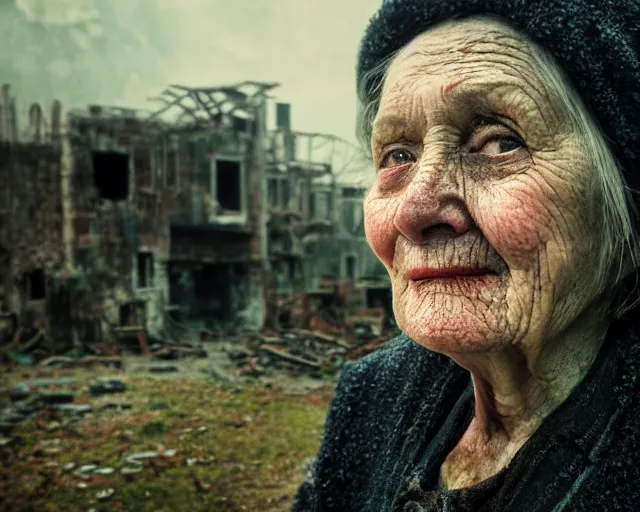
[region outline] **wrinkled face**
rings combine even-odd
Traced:
[[[401,329],[416,342],[439,352],[458,353],[497,350],[508,345],[527,344],[535,349],[570,326],[594,298],[599,235],[590,226],[596,213],[594,187],[595,171],[586,158],[582,138],[569,127],[559,102],[550,98],[527,43],[511,29],[495,21],[474,19],[441,25],[414,39],[392,62],[384,85],[379,109],[373,126],[372,147],[377,177],[365,200],[365,222],[368,241],[391,275],[395,317]]]

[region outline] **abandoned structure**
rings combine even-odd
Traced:
[[[381,330],[385,321],[391,319],[389,284],[386,271],[369,248],[365,238],[362,201],[366,188],[366,179],[362,179],[362,172],[373,172],[367,167],[362,170],[362,159],[357,149],[332,135],[291,131],[290,108],[288,104],[277,104],[276,129],[272,132],[271,147],[267,154],[266,168],[269,211],[269,253],[274,283],[270,289],[275,296],[269,303],[275,310],[268,316],[280,326],[307,325],[313,328],[345,327],[357,320],[372,317]]]
[[[0,101],[0,277],[0,332],[12,338],[30,330],[45,330],[49,339],[71,343],[108,341],[116,337],[135,336],[142,330],[153,338],[177,340],[197,332],[243,328],[284,327],[344,326],[351,316],[390,317],[386,273],[368,248],[364,235],[361,198],[364,190],[350,171],[357,161],[353,147],[332,136],[295,132],[291,129],[289,104],[276,104],[276,130],[267,130],[268,92],[278,84],[246,82],[229,87],[193,88],[171,85],[158,99],[162,107],[152,112],[96,105],[63,115],[60,103],[54,103],[50,115],[34,104],[23,121],[7,86],[2,87]]]

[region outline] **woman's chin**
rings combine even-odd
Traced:
[[[486,352],[497,351],[509,342],[505,337],[504,325],[501,330],[487,323],[486,318],[481,318],[468,311],[456,312],[443,310],[421,312],[421,314],[403,315],[398,322],[400,329],[415,342],[427,349],[445,354]]]

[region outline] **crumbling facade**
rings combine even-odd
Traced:
[[[276,297],[270,302],[274,307],[270,317],[278,327],[302,326],[326,330],[352,328],[358,322],[366,322],[380,332],[391,318],[388,274],[366,242],[362,199],[366,190],[363,172],[373,173],[367,166],[362,170],[362,156],[356,148],[332,135],[298,132],[291,130],[289,104],[278,104],[276,114],[277,128],[272,134],[267,161],[267,181],[269,212],[269,250],[273,279],[272,293]]]
[[[56,308],[64,308],[63,304],[50,302],[45,299],[55,292],[58,283],[63,277],[65,254],[61,244],[63,223],[61,193],[60,195],[62,145],[61,138],[61,106],[55,102],[46,114],[37,103],[30,107],[27,118],[19,118],[15,100],[11,95],[9,86],[2,86],[0,93],[0,331],[6,336],[14,333],[20,316],[32,330],[37,326],[54,331],[58,326],[55,320]]]
[[[25,329],[45,330],[53,339],[64,339],[67,345],[87,342],[106,343],[118,338],[139,341],[141,334],[159,339],[179,340],[184,337],[239,328],[286,327],[345,327],[351,316],[382,301],[388,288],[384,272],[365,242],[362,213],[362,186],[354,184],[344,149],[352,147],[332,136],[291,131],[289,104],[277,104],[277,128],[269,133],[266,121],[267,92],[277,85],[245,81],[232,87],[198,88],[171,86],[158,98],[162,107],[150,112],[96,105],[64,115],[56,102],[48,119],[37,104],[32,107],[22,129],[8,87],[3,88],[0,117],[0,305],[6,330],[15,333],[17,323]]]

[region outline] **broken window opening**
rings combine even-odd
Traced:
[[[211,179],[211,159],[209,153],[209,141],[204,137],[199,137],[194,147],[195,153],[194,158],[194,163],[196,167],[196,174],[197,172],[196,180],[203,188],[207,189],[210,187]]]
[[[268,201],[269,205],[273,208],[278,208],[278,182],[277,178],[268,178]]]
[[[126,153],[99,151],[93,151],[92,154],[94,183],[97,189],[100,198],[113,201],[126,200],[129,194],[129,155]]]
[[[363,197],[364,193],[364,189],[357,188],[351,187],[346,187],[342,189],[342,196],[345,198],[359,198]]]
[[[121,327],[134,327],[134,326],[143,328],[146,323],[145,317],[146,317],[146,303],[141,301],[139,302],[131,302],[120,305],[119,312],[119,323]]]
[[[289,207],[290,197],[291,193],[290,188],[290,183],[288,179],[282,179],[281,182],[281,207],[286,211]]]
[[[357,235],[364,236],[365,233],[364,228],[364,213],[362,200],[342,200],[342,225],[346,232],[352,235]]]
[[[26,295],[29,300],[44,300],[46,297],[46,283],[45,274],[43,269],[34,269],[33,271],[29,272],[24,275],[24,283]]]
[[[216,161],[216,188],[217,200],[223,210],[234,212],[241,212],[241,171],[239,162],[223,160]]]
[[[153,254],[150,252],[140,252],[137,256],[137,266],[138,288],[148,288],[153,286],[154,271],[153,260]]]
[[[288,274],[288,279],[291,283],[295,283],[296,282],[297,274],[297,265],[295,260],[292,259],[288,261],[288,268],[287,266]]]
[[[154,148],[153,157],[152,187],[158,184],[162,185],[164,182],[164,155],[165,157],[164,147],[160,141],[157,147]]]
[[[314,219],[323,220],[329,220],[331,212],[330,205],[330,197],[329,192],[323,191],[321,192],[313,192],[310,197],[312,216]]]
[[[174,149],[167,151],[166,174],[166,180],[168,186],[173,186],[177,185],[177,172],[178,174],[177,165],[177,153]]]
[[[354,282],[357,276],[357,261],[356,256],[352,255],[347,255],[345,259],[346,276],[349,281]]]
[[[134,172],[136,183],[136,187],[141,188],[150,188],[152,184],[151,177],[151,170],[150,153],[148,148],[136,148],[134,155]]]
[[[249,124],[247,119],[245,119],[238,117],[234,116],[232,119],[232,126],[233,130],[237,132],[241,132],[245,133],[249,131]]]

